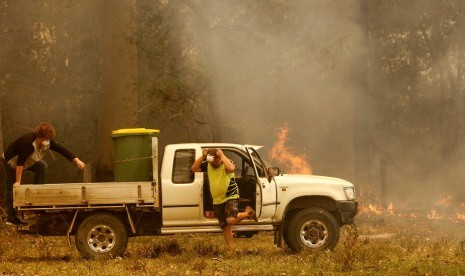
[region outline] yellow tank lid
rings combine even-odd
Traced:
[[[112,135],[116,136],[125,135],[129,135],[148,134],[154,134],[159,132],[159,130],[157,129],[136,128],[135,128],[130,128],[126,129],[122,129],[114,130],[112,131]]]

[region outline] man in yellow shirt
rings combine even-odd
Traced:
[[[201,156],[192,165],[191,170],[195,172],[207,172],[210,185],[210,191],[213,199],[214,211],[221,227],[229,250],[233,250],[233,235],[232,226],[247,218],[257,220],[254,210],[249,206],[246,207],[245,212],[239,212],[239,192],[235,178],[234,172],[235,166],[233,162],[225,156],[221,149],[204,149]]]

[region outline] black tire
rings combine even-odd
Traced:
[[[128,239],[127,231],[125,226],[119,218],[111,214],[102,212],[93,214],[84,219],[78,227],[75,237],[76,246],[82,257],[89,259],[104,258],[112,258],[122,256],[126,250]]]
[[[242,231],[238,232],[233,232],[234,236],[234,237],[239,238],[251,238],[258,232],[256,231]]]
[[[6,210],[2,207],[0,207],[0,221],[3,225],[3,222],[6,222],[8,215],[7,217],[7,213]]]
[[[334,216],[324,209],[312,207],[311,208],[307,208],[300,211],[292,217],[288,225],[285,226],[283,236],[285,242],[291,251],[296,253],[303,250],[310,251],[321,251],[329,249],[330,250],[334,249],[339,239],[339,229],[338,224]]]
[[[244,233],[244,237],[247,238],[251,238],[257,233],[253,231],[248,231]]]

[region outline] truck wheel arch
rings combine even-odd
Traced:
[[[324,196],[306,196],[293,199],[286,207],[283,218],[283,222],[284,224],[289,221],[292,217],[294,215],[299,211],[306,208],[312,207],[316,207],[324,209],[329,212],[337,219],[338,223],[340,223],[340,219],[337,211],[337,207],[335,201],[331,198]]]
[[[95,215],[97,213],[101,214],[104,213],[112,215],[117,217],[121,220],[124,225],[129,236],[131,235],[130,226],[125,212],[123,213],[117,211],[105,209],[95,209],[93,210],[88,210],[79,212],[75,223],[72,230],[71,229],[71,234],[75,235],[79,226],[87,217]]]

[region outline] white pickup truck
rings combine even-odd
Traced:
[[[288,248],[295,252],[303,250],[322,250],[335,248],[339,238],[339,228],[345,224],[352,223],[357,211],[357,204],[354,185],[342,179],[310,175],[292,175],[284,174],[264,161],[257,152],[258,146],[219,143],[203,144],[174,144],[166,146],[161,165],[158,164],[158,138],[152,137],[152,156],[147,157],[152,159],[152,181],[127,182],[69,183],[60,184],[14,185],[14,205],[17,210],[29,224],[24,231],[46,235],[67,235],[71,245],[70,235],[74,235],[76,247],[82,256],[87,258],[120,256],[125,253],[128,237],[185,233],[207,233],[222,232],[214,215],[206,173],[193,173],[190,168],[196,158],[200,157],[204,148],[220,148],[236,165],[235,173],[240,192],[240,202],[254,206],[259,221],[245,220],[232,228],[237,235],[250,237],[259,231],[273,231],[275,235],[275,245],[282,246],[283,240]],[[270,168],[275,171],[275,175],[266,173]]]

